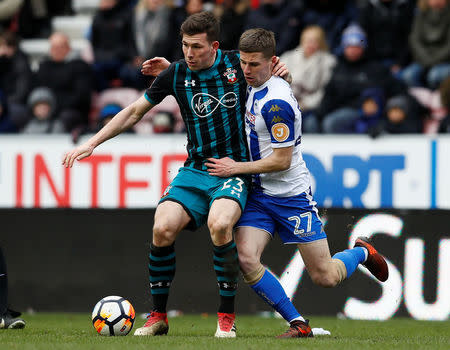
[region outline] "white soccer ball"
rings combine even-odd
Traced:
[[[122,297],[118,296],[107,296],[99,301],[95,306],[92,313],[92,319],[93,325],[99,335],[116,336],[123,336],[129,333],[133,326],[135,318],[135,310],[130,302]]]

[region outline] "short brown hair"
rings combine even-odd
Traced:
[[[203,12],[197,13],[190,16],[182,23],[180,30],[180,35],[183,36],[184,34],[188,35],[192,35],[205,33],[207,34],[207,38],[210,43],[214,41],[218,41],[220,33],[220,26],[219,22],[216,18],[213,13],[205,11]]]
[[[239,42],[239,50],[243,52],[250,53],[259,52],[263,53],[263,56],[268,59],[275,55],[276,44],[275,37],[274,33],[265,29],[261,28],[256,28],[245,31],[241,36]]]

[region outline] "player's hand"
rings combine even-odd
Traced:
[[[281,61],[279,57],[276,57],[277,60],[274,67],[272,71],[272,75],[279,76],[284,79],[289,83],[291,83],[290,73],[285,63]]]
[[[66,167],[72,167],[75,160],[77,160],[78,161],[91,155],[94,149],[94,147],[89,145],[85,143],[75,148],[68,152],[66,152],[64,156],[62,161],[62,165]]]
[[[141,73],[145,75],[155,76],[155,77],[159,75],[162,71],[169,67],[170,63],[166,58],[162,57],[154,57],[154,58],[144,61],[141,68]]]
[[[234,169],[236,162],[230,158],[229,157],[225,157],[225,158],[218,159],[214,158],[208,158],[206,163],[204,164],[208,167],[208,171],[210,175],[222,177],[229,177],[235,175],[236,173]]]

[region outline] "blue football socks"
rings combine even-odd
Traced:
[[[366,260],[366,252],[364,248],[360,247],[354,247],[356,248],[349,249],[336,253],[333,257],[333,259],[337,259],[341,260],[344,264],[346,268],[347,272],[347,278],[351,276],[356,269],[358,265]]]
[[[276,277],[266,270],[262,278],[255,284],[250,286],[261,298],[278,312],[286,321],[290,322],[295,319],[304,320],[294,306],[290,300],[287,296],[282,286]]]

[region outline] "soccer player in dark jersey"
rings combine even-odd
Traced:
[[[174,242],[180,231],[185,228],[195,229],[206,222],[213,242],[214,266],[219,287],[220,301],[216,337],[236,337],[235,324],[234,301],[239,270],[236,246],[233,239],[232,231],[244,208],[247,196],[247,178],[238,175],[226,179],[209,175],[205,163],[208,158],[228,157],[240,162],[249,160],[245,137],[244,122],[246,82],[241,69],[238,51],[223,51],[219,49],[219,24],[214,15],[207,11],[189,16],[181,26],[182,46],[185,59],[172,63],[169,68],[159,75],[143,96],[121,111],[103,128],[87,141],[64,155],[63,164],[70,168],[75,161],[89,156],[97,146],[134,125],[155,105],[162,101],[165,96],[173,95],[179,104],[186,127],[188,141],[187,148],[188,158],[176,177],[163,194],[156,210],[149,259],[149,272],[153,309],[144,326],[135,330],[135,335],[159,335],[168,333],[168,324],[166,308],[170,286],[175,274],[175,257]],[[274,69],[275,73],[283,77],[289,74],[282,64]]]
[[[21,314],[20,312],[14,311],[8,308],[8,286],[7,271],[5,259],[3,253],[1,246],[0,248],[0,329],[21,329],[25,327],[25,322],[22,318],[18,318]]]

